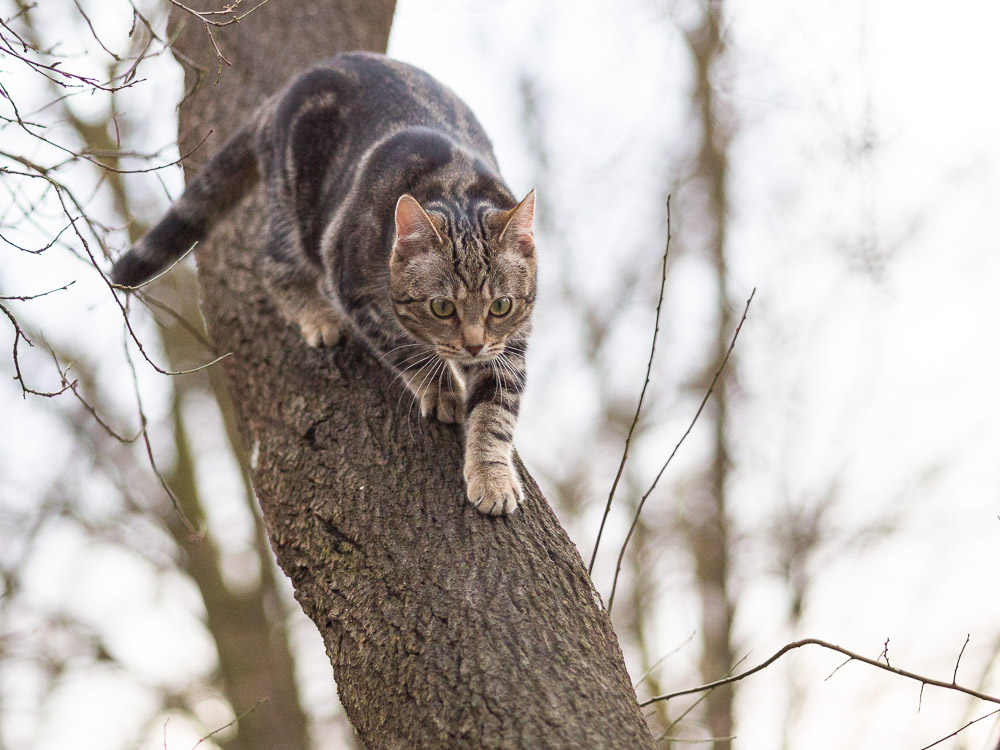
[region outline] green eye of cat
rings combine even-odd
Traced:
[[[505,315],[510,311],[512,304],[510,297],[500,297],[493,301],[489,309],[490,314],[497,317],[501,317]]]
[[[452,316],[455,312],[455,304],[450,300],[443,297],[436,297],[431,300],[430,305],[432,313],[439,318],[447,318]]]

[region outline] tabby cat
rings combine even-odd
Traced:
[[[113,266],[112,280],[123,287],[136,287],[164,269],[200,239],[261,180],[267,199],[268,237],[259,268],[276,305],[312,346],[335,345],[348,328],[397,374],[413,394],[424,417],[464,424],[465,446],[464,474],[469,501],[484,514],[510,514],[524,495],[512,458],[512,439],[525,380],[525,352],[536,288],[536,266],[533,233],[534,191],[518,203],[501,178],[491,144],[472,112],[456,95],[423,71],[378,55],[354,52],[320,62],[293,79],[222,146],[159,223]]]

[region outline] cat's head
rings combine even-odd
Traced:
[[[464,215],[453,205],[428,202],[426,211],[411,195],[400,196],[395,209],[396,236],[390,260],[390,288],[396,314],[401,325],[417,340],[432,345],[442,358],[467,363],[485,362],[502,353],[508,340],[520,341],[529,329],[536,288],[536,266],[533,234],[534,190],[514,208],[505,210],[478,208],[475,215]]]

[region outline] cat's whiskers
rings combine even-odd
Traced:
[[[385,352],[378,357],[378,361],[384,363],[385,358],[394,352],[403,349],[424,346],[431,346],[420,342],[416,343],[404,344],[403,345],[397,346]]]
[[[497,358],[507,369],[510,374],[516,379],[522,376],[522,374],[509,357],[505,353],[500,353]]]
[[[496,356],[496,361],[502,370],[516,380],[516,373],[508,359],[502,354]]]
[[[398,412],[403,396],[409,393],[411,396],[411,400],[407,415],[407,425],[412,438],[412,431],[409,425],[409,418],[412,407],[413,400],[420,398],[415,393],[412,384],[424,369],[434,364],[433,359],[429,359],[422,364],[413,377],[409,384],[405,384],[398,398],[394,411],[394,416],[398,417]]]
[[[411,364],[403,365],[411,360],[406,360],[402,363],[400,363],[400,368],[393,379],[386,388],[386,393],[394,385],[397,380],[401,380],[408,371],[419,365],[426,365],[427,362],[432,360],[434,356],[434,353],[424,355],[422,359],[419,359]],[[418,357],[422,355],[417,355]]]
[[[425,394],[425,386],[433,382],[434,376],[445,363],[439,357],[429,371],[425,373],[418,386],[409,407],[407,414],[407,425],[411,440],[414,441],[410,419],[414,402],[422,402],[422,396],[415,395],[416,393]],[[418,377],[424,368],[421,369],[414,378]],[[422,410],[422,403],[420,403],[420,407]]]
[[[491,368],[495,380],[498,386],[498,389],[500,393],[500,399],[501,403],[505,401],[506,397],[503,379],[495,361],[491,359],[488,362]]]
[[[502,354],[497,357],[497,360],[510,376],[513,383],[523,382],[524,373],[515,366],[506,355]]]
[[[424,358],[413,364],[399,371],[387,388],[387,392],[397,380],[401,380],[409,370],[419,367],[410,381],[411,384],[420,374],[426,368],[434,364],[435,360],[435,356],[432,352]],[[398,412],[403,396],[408,393],[415,398],[412,387],[404,382],[394,410],[394,415],[398,416]]]
[[[501,351],[502,354],[510,353],[523,356],[525,355],[527,346],[526,343],[514,342],[508,341]]]
[[[438,411],[440,415],[440,409],[442,394],[442,380],[446,373],[450,369],[447,365],[442,368],[438,376]]]
[[[417,366],[435,358],[437,355],[432,352],[430,353],[423,352],[413,355],[403,360],[396,365],[404,372],[410,370]]]

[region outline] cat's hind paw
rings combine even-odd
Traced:
[[[514,511],[523,499],[523,489],[514,468],[508,463],[490,462],[480,463],[466,464],[465,475],[468,501],[482,513],[494,516],[507,515]]]

